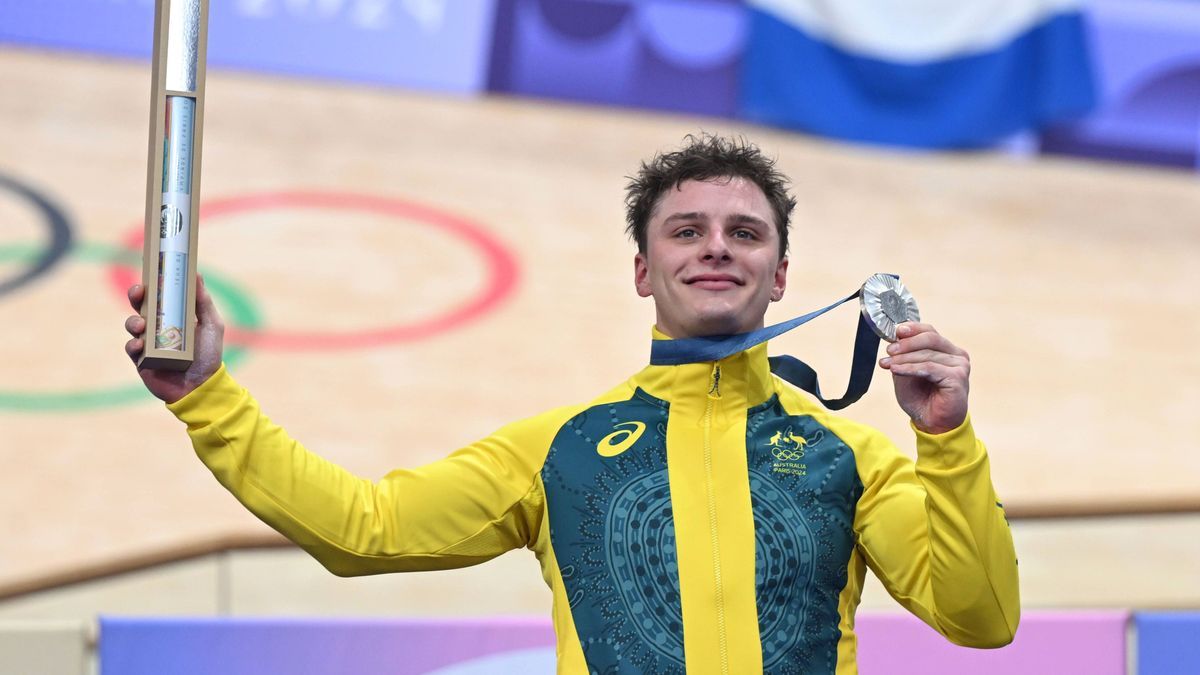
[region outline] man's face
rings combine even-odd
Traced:
[[[720,178],[704,181],[688,180],[662,195],[648,222],[646,249],[635,256],[635,286],[640,297],[654,297],[657,329],[674,338],[741,333],[763,327],[767,305],[782,298],[786,284],[787,258],[779,255],[780,242],[772,210],[761,188],[745,178]]]

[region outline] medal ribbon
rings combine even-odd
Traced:
[[[650,365],[678,365],[718,360],[745,350],[778,336],[814,319],[845,303],[858,298],[862,292],[860,288],[855,293],[828,306],[793,319],[749,332],[726,336],[695,337],[672,340],[652,340]],[[851,371],[846,391],[840,398],[827,399],[822,396],[815,370],[807,364],[793,356],[785,355],[768,358],[771,372],[815,397],[826,407],[832,410],[840,410],[859,400],[869,388],[872,379],[880,338],[860,312],[853,354]]]

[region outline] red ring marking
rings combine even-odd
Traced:
[[[249,195],[214,200],[201,203],[200,214],[206,225],[213,218],[246,211],[297,207],[356,210],[409,219],[431,225],[465,241],[481,253],[487,265],[487,282],[480,293],[443,313],[408,323],[381,328],[338,333],[322,332],[248,330],[228,326],[224,338],[229,344],[284,350],[334,350],[372,347],[427,338],[454,328],[478,318],[492,310],[514,290],[519,277],[519,269],[514,255],[480,225],[463,217],[409,201],[353,193],[284,191]],[[141,281],[130,268],[113,266],[109,270],[109,280],[123,296],[130,285]],[[133,250],[141,250],[144,238],[144,226],[138,223],[136,230],[123,238],[124,245]]]

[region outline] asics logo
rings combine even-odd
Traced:
[[[643,423],[634,421],[621,423],[614,426],[617,430],[606,436],[598,442],[596,447],[598,454],[604,457],[614,457],[624,452],[634,445],[641,436],[647,426]]]

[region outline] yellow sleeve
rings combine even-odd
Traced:
[[[196,453],[226,488],[255,515],[306,550],[332,572],[342,576],[462,567],[483,562],[512,549],[531,545],[540,530],[544,498],[537,479],[555,431],[572,414],[565,408],[509,426],[440,460],[418,468],[394,470],[377,482],[363,479],[305,449],[263,414],[255,400],[222,367],[206,383],[168,407],[186,425]]]
[[[956,644],[974,647],[999,647],[1012,642],[1019,621],[1020,605],[1016,555],[1003,509],[993,490],[986,448],[975,436],[969,417],[959,428],[936,436],[917,431],[917,463],[900,453],[882,434],[857,424],[848,442],[854,449],[863,488],[854,523],[858,546],[868,565],[898,602]]]

